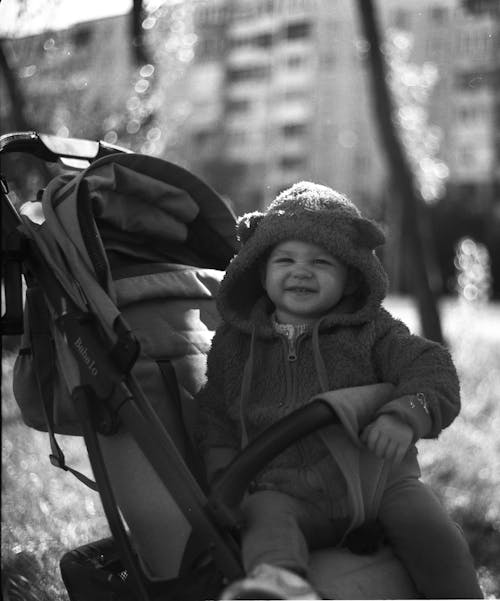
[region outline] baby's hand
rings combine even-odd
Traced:
[[[361,434],[360,439],[367,447],[371,451],[379,458],[391,461],[396,464],[400,463],[411,445],[413,438],[413,429],[395,416],[388,414],[382,414],[365,428]]]

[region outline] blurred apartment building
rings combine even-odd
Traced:
[[[370,105],[367,46],[361,35],[355,0],[193,0],[196,38],[195,55],[183,77],[161,87],[164,97],[157,120],[167,143],[161,152],[170,160],[180,159],[234,201],[237,212],[259,208],[283,188],[300,179],[312,179],[344,191],[368,208],[387,193],[386,167]],[[480,205],[494,202],[493,181],[500,181],[499,98],[500,34],[498,16],[465,13],[462,0],[375,0],[384,34],[391,28],[407,32],[413,41],[409,63],[436,65],[438,77],[429,100],[429,123],[440,127],[441,139],[437,155],[449,168],[447,185],[455,198]],[[79,137],[106,137],[111,142],[117,118],[134,99],[134,81],[131,75],[129,26],[127,14],[98,21],[78,24],[66,30],[9,40],[8,49],[28,103],[28,113],[35,113],[48,132]],[[180,97],[189,105],[181,130],[183,149],[178,157],[168,146],[172,108]],[[0,88],[2,131],[7,131],[12,108]]]
[[[372,114],[367,66],[367,46],[361,35],[356,3],[351,0],[213,0],[198,2],[196,28],[199,37],[195,59],[189,71],[189,95],[193,104],[189,127],[191,154],[198,168],[210,177],[214,169],[229,187],[227,191],[241,209],[254,208],[266,203],[278,191],[300,179],[310,179],[330,185],[351,195],[362,203],[379,198],[387,189],[386,168]],[[440,175],[455,192],[464,191],[467,201],[492,202],[492,181],[499,178],[499,23],[490,15],[470,15],[463,10],[461,0],[423,0],[416,2],[401,0],[376,1],[383,29],[392,28],[408,33],[413,45],[408,61],[416,64],[433,63],[437,69],[438,78],[429,100],[429,123],[439,126],[441,139],[437,156],[450,168]]]

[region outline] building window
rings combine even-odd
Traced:
[[[224,42],[221,38],[215,37],[205,37],[200,39],[196,45],[196,57],[198,62],[202,62],[212,60],[217,58],[221,56],[224,51]]]
[[[271,46],[273,41],[273,37],[271,33],[265,33],[256,37],[254,43],[257,47],[266,48],[270,47]]]
[[[240,69],[229,69],[227,73],[227,78],[229,82],[236,82],[250,80],[255,80],[264,79],[269,77],[270,71],[268,65],[260,65],[256,66]]]
[[[308,38],[311,32],[311,23],[307,21],[292,23],[287,26],[285,30],[285,38],[290,40],[295,39]]]
[[[446,19],[447,11],[445,7],[439,6],[435,6],[430,9],[430,18],[433,23],[437,25],[441,25],[445,23]]]
[[[471,123],[484,121],[488,119],[490,113],[485,106],[477,104],[478,105],[462,106],[457,107],[456,112],[457,121],[461,123]]]
[[[236,113],[239,112],[244,112],[248,110],[251,104],[249,100],[245,99],[237,99],[229,100],[227,104],[227,108],[228,112]]]
[[[498,16],[500,13],[500,5],[498,4],[498,0],[465,0],[465,5],[466,9],[470,11],[475,15],[482,15],[487,14],[492,17]]]
[[[499,75],[497,71],[493,70],[486,70],[482,71],[470,71],[458,73],[455,78],[455,87],[459,89],[468,89],[472,91],[491,86],[498,85],[498,79]]]
[[[304,167],[306,162],[304,156],[295,155],[287,156],[285,155],[280,158],[279,163],[280,167],[284,169],[296,169]]]
[[[268,32],[267,33],[263,33],[257,36],[248,36],[234,38],[230,40],[230,44],[232,48],[243,47],[248,46],[250,47],[267,48],[271,46],[273,41],[273,37],[272,33]]]
[[[471,167],[475,165],[475,152],[472,148],[468,147],[463,147],[458,149],[458,160],[460,165],[464,167]]]
[[[463,30],[458,38],[457,51],[460,55],[466,56],[470,58],[471,56],[483,58],[487,58],[492,52],[492,47],[493,37],[490,31],[473,31]]]
[[[282,132],[285,137],[292,137],[301,136],[307,133],[307,124],[303,123],[289,123],[284,125],[281,129]]]
[[[307,99],[310,95],[309,91],[302,88],[297,89],[289,89],[284,91],[281,95],[282,99],[286,101],[301,101]]]
[[[265,11],[269,13],[273,13],[275,9],[274,2],[274,0],[265,0]]]
[[[293,56],[289,56],[286,60],[287,67],[291,69],[297,69],[307,64],[308,60],[308,57],[303,55],[291,55]]]

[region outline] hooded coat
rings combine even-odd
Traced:
[[[375,223],[364,218],[347,198],[329,188],[302,181],[278,196],[265,213],[247,214],[239,221],[238,232],[241,247],[227,269],[218,294],[218,308],[223,320],[214,337],[207,365],[207,381],[198,396],[200,415],[198,438],[210,479],[216,471],[224,467],[246,443],[272,424],[320,395],[327,397],[330,391],[381,383],[392,384],[392,395],[383,402],[365,407],[365,424],[382,414],[394,414],[412,428],[415,442],[422,437],[436,437],[458,414],[460,407],[459,382],[448,351],[438,344],[412,334],[402,322],[392,317],[382,306],[387,287],[386,275],[373,249],[385,242],[383,232]],[[355,429],[348,434],[339,426],[329,426],[297,442],[273,460],[258,476],[254,484],[257,489],[275,489],[316,504],[334,518],[351,518],[350,530],[375,515],[381,495],[392,479],[420,476],[414,445],[396,468],[377,458],[360,443]],[[355,283],[333,311],[321,317],[312,327],[301,334],[292,349],[286,336],[273,325],[273,308],[261,284],[263,266],[270,251],[276,244],[292,238],[319,245],[346,264]]]

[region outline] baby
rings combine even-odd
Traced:
[[[266,428],[307,403],[317,393],[383,382],[394,385],[394,397],[373,413],[367,426],[359,434],[361,450],[337,428],[325,429],[301,439],[273,460],[257,477],[243,503],[242,558],[247,577],[229,586],[222,598],[320,598],[307,581],[310,549],[344,544],[348,533],[364,524],[356,523],[350,482],[383,486],[375,515],[388,542],[407,569],[420,595],[431,598],[482,598],[467,543],[429,488],[421,482],[415,444],[421,437],[434,438],[453,421],[460,409],[459,384],[449,353],[440,345],[410,333],[404,324],[391,316],[381,305],[387,290],[387,277],[373,250],[384,242],[384,235],[376,224],[364,217],[349,199],[327,187],[302,181],[281,193],[264,213],[246,214],[237,225],[241,247],[228,268],[220,288],[218,305],[222,320],[209,353],[206,384],[199,394],[200,419],[198,438],[210,482],[246,444]],[[359,454],[356,473],[349,473],[341,459],[347,453]],[[372,482],[383,471],[387,479]],[[375,464],[388,469],[372,469]]]

